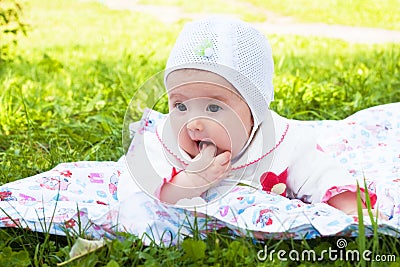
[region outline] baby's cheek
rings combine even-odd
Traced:
[[[232,153],[238,153],[248,141],[249,136],[245,128],[237,127],[237,129],[233,130],[231,135],[230,136],[233,147],[232,148]]]
[[[217,154],[220,150],[222,154],[222,152],[229,151],[231,152],[232,148],[232,135],[230,135],[225,129],[220,131],[215,131],[215,138],[214,140],[217,146],[219,151],[217,151]]]
[[[193,142],[185,131],[181,131],[177,137],[177,142],[180,148],[193,157],[197,155],[198,153],[198,151],[196,147],[195,148],[195,143]]]

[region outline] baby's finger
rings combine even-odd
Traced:
[[[201,149],[200,154],[201,154],[201,158],[207,159],[214,158],[217,150],[216,146],[212,143],[206,142],[201,142],[200,145]]]
[[[216,151],[216,147],[212,143],[209,143],[201,145],[201,150],[199,154],[195,157],[187,167],[186,169],[187,171],[197,173],[203,171],[213,164]]]

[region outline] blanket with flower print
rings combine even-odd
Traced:
[[[308,204],[296,199],[289,199],[277,194],[255,191],[245,186],[236,186],[229,194],[207,206],[196,210],[180,208],[163,205],[144,193],[133,183],[129,197],[123,201],[118,200],[118,181],[124,176],[130,176],[123,157],[117,162],[97,162],[89,161],[62,163],[48,171],[0,186],[0,227],[20,227],[64,236],[67,231],[82,231],[93,238],[112,237],[119,231],[126,231],[142,237],[148,242],[152,241],[168,243],[174,243],[184,236],[192,234],[196,227],[205,237],[208,231],[227,227],[235,235],[249,235],[257,239],[276,238],[289,238],[300,239],[321,236],[357,236],[358,217],[347,215],[323,203]],[[369,189],[375,191],[378,197],[377,208],[390,219],[378,221],[378,232],[389,235],[400,237],[400,103],[393,103],[362,110],[343,120],[333,121],[313,121],[299,122],[317,129],[322,138],[318,146],[337,160],[355,177],[363,176]],[[373,227],[368,215],[364,220],[366,234],[373,235]],[[148,121],[142,121],[142,126],[148,125]],[[157,120],[163,116],[159,115],[152,119]]]

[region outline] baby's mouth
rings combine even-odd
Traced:
[[[193,140],[194,144],[198,151],[193,154],[190,154],[192,158],[198,157],[201,153],[202,154],[205,149],[208,149],[207,153],[205,154],[210,155],[210,153],[212,153],[214,157],[218,155],[223,152],[223,151],[219,149],[213,140],[209,139],[204,139],[200,140]]]
[[[217,147],[213,141],[209,139],[205,139],[201,140],[194,140],[195,143],[197,148],[199,151],[200,153],[203,148],[204,150],[204,146],[214,146],[216,149]]]
[[[216,147],[215,143],[211,140],[207,139],[208,140],[196,140],[195,142],[199,151],[201,151],[203,149],[204,145],[208,146],[212,145]]]

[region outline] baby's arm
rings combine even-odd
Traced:
[[[194,197],[199,197],[204,192],[213,186],[214,186],[221,180],[226,177],[230,169],[230,152],[227,151],[220,154],[215,157],[210,165],[205,170],[196,171],[198,163],[198,160],[194,159],[193,163],[189,164],[186,170],[178,173],[168,182],[161,187],[160,192],[159,199],[163,202],[174,204],[180,200],[185,198],[190,199]],[[198,157],[201,157],[200,160],[205,160],[210,161],[210,158],[214,157],[215,147],[211,145],[204,145],[202,150]]]

